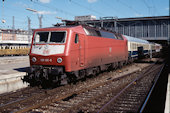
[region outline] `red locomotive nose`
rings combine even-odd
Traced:
[[[67,30],[57,30],[41,29],[34,32],[34,35],[31,48],[30,55],[30,64],[33,65],[64,65],[64,58],[63,58],[66,45]]]

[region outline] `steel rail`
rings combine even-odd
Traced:
[[[144,102],[144,103],[141,108],[139,112],[142,113],[151,95],[153,91],[153,89],[154,89],[157,82],[160,76],[163,69],[165,65],[166,64],[164,64],[159,72],[153,85],[152,86],[150,91],[149,92],[148,96],[147,96],[145,101]]]
[[[19,99],[5,104],[0,105],[0,111],[2,111],[4,109],[8,108],[9,106],[16,105],[16,104],[25,102],[31,99],[33,99],[40,96],[44,95],[45,91],[44,92],[43,94],[39,94],[37,93],[34,95],[30,95],[30,97],[23,98],[19,98]],[[34,90],[33,91],[37,89],[37,87],[33,88],[31,88],[30,91]],[[18,92],[22,94],[22,93],[25,94],[23,92]],[[15,93],[11,94],[15,96]],[[24,92],[26,93],[29,91]],[[28,90],[27,88],[26,90]],[[6,96],[8,95],[4,95]],[[8,97],[4,97],[6,98]],[[40,90],[40,92],[41,92],[41,91]],[[16,91],[16,93],[17,93],[17,92]],[[30,92],[30,93],[31,93],[32,92]],[[10,98],[10,97],[9,96],[9,98]]]
[[[137,72],[133,72],[131,73],[122,75],[122,76],[116,78],[106,79],[103,83],[103,81],[92,86],[89,86],[89,87],[74,91],[71,92],[63,96],[58,96],[54,95],[56,94],[56,90],[57,91],[61,88],[57,88],[57,90],[55,89],[47,91],[46,91],[42,94],[37,95],[39,96],[35,96],[36,97],[34,98],[33,98],[34,96],[29,98],[26,99],[26,100],[22,100],[22,98],[20,102],[19,100],[17,101],[16,101],[6,104],[8,106],[2,105],[2,107],[0,107],[1,110],[3,110],[3,108],[9,108],[10,105],[15,105],[11,107],[11,108],[18,105],[16,104],[19,103],[19,105],[25,104],[23,103],[28,101],[27,100],[35,99],[37,99],[35,98],[38,97],[36,103],[31,105],[31,106],[22,107],[22,108],[17,111],[16,110],[13,112],[26,112],[32,109],[34,109],[44,105],[46,105],[53,102],[59,101],[68,97],[72,96],[74,94],[79,94],[84,92],[88,90],[91,90],[100,86],[102,86],[106,84],[109,84],[111,82],[116,81],[120,79],[130,75],[134,73],[135,73]],[[148,66],[143,69],[150,67],[151,66]],[[41,97],[46,97],[44,98],[40,99],[42,98]],[[141,69],[136,70],[138,71]],[[45,100],[42,100],[43,99]]]
[[[110,90],[106,91],[106,92],[95,96],[89,99],[87,98],[88,99],[84,101],[79,103],[80,104],[74,105],[72,107],[66,108],[67,109],[61,112],[63,113],[68,113],[74,111],[76,109],[78,109],[85,104],[90,103],[90,102],[99,98],[101,98],[105,96],[105,95],[110,93],[111,92],[113,91],[111,90]],[[123,89],[126,85],[125,86],[126,82],[125,84],[118,88],[113,89],[115,90],[114,94],[118,93],[119,91],[119,89]],[[127,75],[131,75],[133,74],[129,74]],[[115,80],[119,80],[121,79],[117,79]],[[111,82],[107,83],[110,84],[110,83]],[[149,65],[148,67],[150,67]],[[136,74],[136,73],[135,72],[135,74]]]
[[[22,90],[27,90],[31,88],[29,87],[25,87],[27,88],[23,88],[19,90],[16,90],[16,92],[11,92],[0,94],[0,99],[4,98],[5,97],[11,95],[9,96],[14,95],[20,93],[22,93]],[[20,92],[17,92],[18,91]]]
[[[51,93],[52,96],[49,98],[44,100],[39,103],[37,103],[31,106],[26,107],[15,112],[16,113],[21,113],[26,112],[32,109],[38,108],[38,107],[46,105],[51,103],[54,102],[62,100],[71,96],[74,94],[78,94],[77,95],[89,90],[91,90],[98,87],[102,86],[106,84],[110,84],[108,83],[119,80],[123,78],[131,75],[132,74],[137,73],[135,72],[131,72],[133,73],[126,74],[119,77],[107,80],[101,83],[96,84],[92,86],[90,86],[86,88],[81,89],[76,91],[71,92],[63,96],[61,96],[57,98],[56,98],[55,94],[54,97]],[[151,66],[147,66],[146,68],[150,67]],[[138,71],[141,69],[137,70]]]
[[[154,68],[152,67],[156,65],[154,64],[152,64],[152,66],[148,68],[145,72],[141,74],[130,83],[124,88],[115,96],[107,103],[102,107],[100,109],[98,112],[99,113],[104,111],[104,109],[105,109],[114,101],[122,94],[130,87],[137,81],[143,77],[143,76],[152,72],[154,71],[152,70],[153,71],[148,71],[152,68]],[[156,69],[161,67],[159,67],[158,67],[153,70],[158,70]]]

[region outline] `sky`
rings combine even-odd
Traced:
[[[58,17],[69,20],[74,20],[75,15],[76,16],[93,15],[97,17],[97,19],[100,19],[100,17],[108,17],[129,18],[136,17],[165,16],[169,16],[170,9],[169,8],[169,0],[4,0],[0,0],[0,29],[11,29],[13,25],[13,15],[14,17],[14,21],[15,29],[20,29],[27,30],[28,28],[28,18],[30,18],[31,22],[31,28],[34,29],[39,28],[39,24],[38,17],[40,17],[40,15],[43,15],[42,22],[42,27],[50,27],[57,23],[61,23],[61,20],[55,17]],[[32,12],[28,10],[25,10],[28,8],[33,9],[37,11],[38,11],[38,13]]]

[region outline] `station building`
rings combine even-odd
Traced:
[[[170,16],[154,16],[150,17],[145,17],[127,18],[107,17],[103,17],[98,20],[88,20],[84,21],[85,24],[89,24],[94,26],[96,27],[100,27],[113,31],[115,31],[122,34],[143,39],[150,41],[152,41],[158,43],[164,44],[168,44],[170,40]]]

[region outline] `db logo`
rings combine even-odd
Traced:
[[[49,54],[49,50],[46,50],[46,48],[43,52],[43,54]]]
[[[48,49],[48,45],[45,45],[43,52],[43,54],[47,54],[48,55],[50,50]]]

